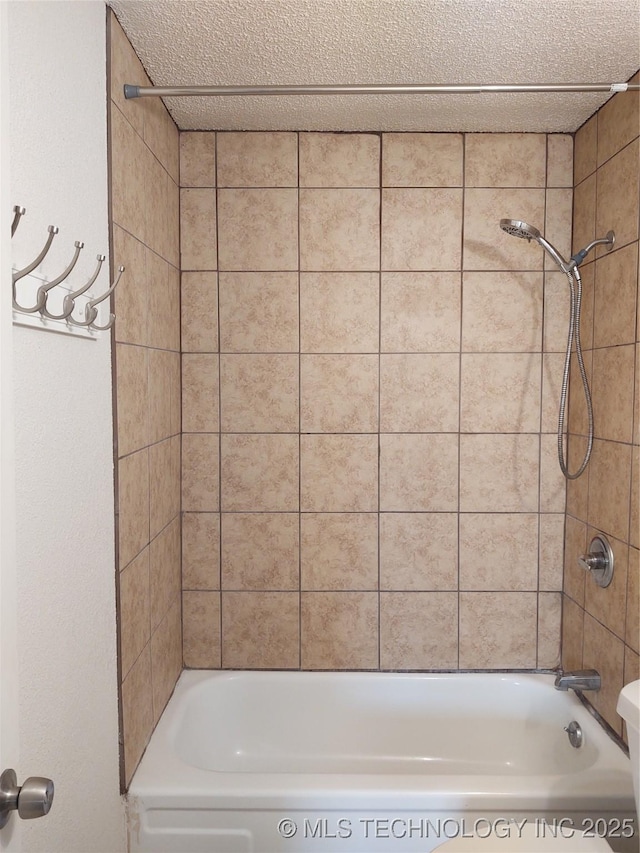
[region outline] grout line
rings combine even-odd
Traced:
[[[460,583],[461,500],[461,478],[462,472],[461,455],[462,433],[462,378],[463,328],[464,294],[464,251],[465,229],[466,177],[467,134],[462,134],[462,173],[463,177],[462,200],[460,263],[459,300],[460,307],[459,314],[459,352],[458,359],[459,363],[458,378],[458,425],[457,482],[458,486],[457,503],[457,591],[457,666],[460,667],[460,641],[462,630]]]
[[[378,433],[377,442],[377,582],[377,588],[378,670],[382,667],[381,596],[381,472],[381,434],[382,412],[382,271],[383,213],[383,169],[384,141],[382,134],[379,136],[378,155],[379,183],[378,197],[379,201],[378,235],[379,249],[378,297],[378,372],[377,429]]]
[[[220,279],[219,272],[216,273],[217,322],[218,374],[218,393],[217,397],[218,411],[218,516],[219,541],[218,545],[219,571],[218,583],[220,592],[219,597],[219,621],[218,636],[220,655],[220,669],[223,665],[223,651],[224,647],[223,626],[223,600],[222,591],[223,557],[222,501],[223,497],[222,472],[223,461],[222,454],[222,377],[220,352],[221,330],[220,293]],[[214,165],[215,185],[216,247],[216,266],[219,270],[219,242],[220,235],[219,231],[218,178],[218,134],[214,132]]]
[[[298,669],[302,670],[302,652],[303,636],[302,613],[302,550],[303,546],[302,531],[302,390],[301,303],[301,287],[300,272],[301,264],[300,227],[300,133],[296,132],[297,197],[297,259],[298,263],[297,278],[298,324]]]

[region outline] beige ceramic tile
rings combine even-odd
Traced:
[[[119,585],[119,618],[120,662],[123,678],[127,674],[150,639],[150,591],[149,568],[149,549],[145,548],[120,574]]]
[[[145,749],[154,726],[150,649],[148,645],[123,681],[121,689],[122,701],[122,726],[124,761],[125,780],[128,785]]]
[[[174,182],[179,182],[179,163],[180,153],[179,132],[175,122],[160,98],[149,98],[142,104],[145,111],[143,139]]]
[[[220,324],[221,350],[225,352],[298,352],[299,346],[298,274],[286,273],[221,273],[220,278]]]
[[[380,589],[398,591],[432,591],[455,590],[458,586],[458,517],[456,513],[381,513],[380,518]]]
[[[183,660],[183,651],[181,609],[180,597],[178,596],[151,638],[151,655],[154,719],[156,725],[172,693],[178,678],[182,670]]]
[[[640,140],[637,139],[600,167],[597,174],[597,194],[596,225],[597,237],[604,237],[609,230],[615,231],[616,246],[620,247],[638,239],[638,217],[640,202],[639,182],[640,168]],[[596,251],[600,257],[607,252],[605,248],[599,247]]]
[[[186,667],[198,669],[220,668],[221,662],[220,594],[216,592],[203,592],[185,591],[182,595],[184,663]]]
[[[586,575],[584,570],[578,565],[578,558],[587,552],[587,528],[584,522],[567,515],[565,531],[563,591],[580,606],[584,608],[585,586]]]
[[[633,342],[636,336],[635,317],[638,286],[638,244],[634,243],[604,255],[595,263],[595,314],[598,319],[594,329],[594,346],[598,347],[619,345]],[[615,310],[610,309],[615,304]]]
[[[148,383],[149,405],[149,443],[155,443],[170,437],[173,431],[173,417],[174,409],[180,407],[180,402],[173,400],[173,395],[178,393],[178,388],[174,388],[175,379],[172,369],[175,359],[180,359],[179,354],[164,350],[148,349],[148,360],[149,376]]]
[[[563,595],[562,612],[562,625],[561,650],[562,668],[567,671],[583,669],[584,610],[567,597]]]
[[[303,669],[337,670],[374,669],[378,668],[378,592],[304,592],[301,596],[301,660]]]
[[[540,512],[564,512],[566,507],[566,486],[567,482],[560,467],[558,457],[557,436],[553,434],[541,434],[540,439]]]
[[[566,275],[559,271],[555,272],[547,271],[545,275],[544,286],[544,330],[543,347],[545,352],[566,352],[569,319],[570,313],[570,292]],[[591,346],[592,319],[592,306],[586,304],[588,296],[586,279],[588,275],[583,275],[583,295],[581,307],[581,322],[580,326],[582,347],[587,348]],[[594,267],[591,265],[583,269],[583,273],[588,273],[592,279]]]
[[[547,139],[547,177],[546,182],[548,187],[573,187],[573,150],[574,140],[571,134],[548,134]]]
[[[608,630],[585,612],[584,623],[583,667],[587,669],[594,669],[600,673],[602,681],[601,690],[589,694],[590,703],[605,719],[617,734],[621,735],[622,721],[616,712],[616,706],[619,693],[623,685],[624,661],[624,644]]]
[[[574,191],[573,242],[574,251],[577,251],[589,244],[595,237],[596,199],[596,178],[595,173],[576,186]],[[593,254],[588,257],[588,263],[594,259]]]
[[[376,590],[378,586],[378,517],[376,513],[306,513],[301,516],[301,589],[306,590]]]
[[[382,191],[382,269],[393,271],[418,270],[460,270],[460,255],[462,220],[462,189],[404,189],[386,189]]]
[[[431,133],[384,133],[382,139],[382,181],[384,187],[460,187],[463,183],[463,136],[459,134]]]
[[[545,193],[542,189],[479,189],[465,190],[463,266],[465,270],[507,270],[511,271],[530,270],[541,270],[543,265],[543,251],[535,241],[531,242],[511,236],[500,229],[499,223],[502,218],[524,221],[539,229],[543,229]]]
[[[638,136],[640,127],[640,94],[636,92],[619,93],[605,103],[598,113],[597,126],[597,161],[599,166],[613,156],[626,145]]]
[[[380,665],[382,669],[420,670],[457,668],[458,662],[458,595],[453,592],[383,592],[380,597]]]
[[[572,225],[573,189],[551,188],[546,191],[546,204],[545,213],[544,236],[559,252],[565,258],[569,258],[571,254],[572,240]],[[545,269],[555,271],[559,269],[556,263],[549,254],[545,252],[544,261]]]
[[[377,189],[301,189],[300,194],[300,269],[312,271],[367,271],[379,269],[379,250],[380,244],[379,211],[380,195]]]
[[[547,514],[539,515],[539,589],[543,591],[561,591],[563,583],[564,522],[564,514]]]
[[[625,640],[636,652],[640,652],[640,552],[635,548],[629,548],[626,605],[626,617]]]
[[[184,590],[218,590],[220,586],[220,516],[216,513],[191,513],[185,512],[182,516],[182,585]]]
[[[383,273],[381,292],[381,348],[383,352],[457,352],[460,345],[460,326],[461,292],[459,273],[436,272],[424,273],[406,273]]]
[[[380,430],[386,432],[458,432],[460,357],[456,354],[415,354],[397,355],[382,355],[380,359]]]
[[[225,668],[274,669],[298,669],[299,662],[299,594],[295,592],[227,592],[222,594],[222,664]]]
[[[149,541],[149,461],[148,450],[144,449],[121,459],[118,463],[118,518],[119,565],[122,569],[136,556]]]
[[[220,363],[221,429],[226,432],[297,432],[299,423],[299,360],[297,355],[260,354],[256,355],[242,354],[238,355],[221,355]]]
[[[631,447],[611,442],[595,439],[590,464],[589,510],[588,522],[594,527],[618,539],[626,540],[629,520],[631,461]]]
[[[300,173],[300,186],[322,188],[347,188],[378,187],[380,180],[380,139],[377,135],[361,133],[348,134],[344,133],[301,133],[299,139]]]
[[[379,275],[372,273],[321,274],[302,274],[300,278],[300,350],[306,353],[377,352],[379,345]]]
[[[205,188],[216,186],[215,141],[216,134],[212,132],[180,132],[180,186]]]
[[[180,510],[180,436],[176,436],[150,447],[149,452],[150,513],[150,537],[157,535]]]
[[[172,238],[168,231],[169,222],[168,207],[170,203],[170,189],[171,179],[148,147],[143,162],[144,171],[143,175],[145,194],[139,200],[140,208],[145,217],[145,244],[166,261],[171,260]],[[177,226],[180,220],[176,220]]]
[[[119,458],[149,444],[148,373],[148,351],[141,347],[118,344],[116,350],[117,429],[118,451]]]
[[[562,600],[562,593],[550,592],[539,594],[538,601],[538,641],[537,664],[538,668],[556,668],[560,665]]]
[[[181,279],[182,341],[182,352],[216,352],[218,348],[218,296],[217,273],[192,272],[182,274]]]
[[[460,511],[465,512],[538,512],[538,500],[539,437],[535,435],[460,435]]]
[[[152,251],[147,251],[148,300],[149,304],[148,333],[148,342],[150,347],[180,351],[180,273]]]
[[[615,570],[610,584],[605,588],[600,587],[588,577],[585,586],[585,610],[624,642],[627,604],[627,579],[628,575],[629,551],[628,545],[617,540],[610,538],[608,540],[613,550]],[[593,537],[599,533],[590,527],[587,533],[587,541],[590,542]]]
[[[218,356],[214,354],[185,353],[182,357],[182,428],[184,432],[217,432],[219,428],[219,371]]]
[[[540,432],[541,381],[541,358],[539,354],[492,354],[462,354],[461,367],[460,412],[460,428],[462,432],[523,433]]]
[[[567,481],[566,507],[568,512],[576,518],[586,519],[587,515],[589,472],[589,464],[586,469],[577,479]],[[585,457],[587,448],[587,438],[582,436],[569,435],[568,460],[569,471],[573,473],[577,472]]]
[[[242,271],[294,270],[298,268],[298,206],[297,189],[223,189],[218,191],[218,218],[219,264],[221,270]]]
[[[634,445],[640,445],[640,345],[636,344],[635,380],[634,405],[634,422],[633,441]]]
[[[576,186],[578,184],[595,171],[597,163],[596,151],[597,147],[597,126],[598,116],[594,115],[575,133],[574,168],[574,181]]]
[[[181,270],[217,270],[216,217],[216,194],[214,189],[181,189],[180,196],[181,247]]]
[[[283,511],[296,512],[299,508],[299,439],[297,435],[222,435],[222,509],[226,511]]]
[[[140,202],[146,197],[145,177],[149,166],[149,160],[155,160],[143,141],[117,107],[111,109],[111,189],[113,222],[143,242],[147,240],[147,216],[146,205]]]
[[[179,352],[171,352],[168,362],[168,369],[170,373],[171,385],[171,434],[176,436],[180,433],[182,426],[182,404],[181,381],[181,356]]]
[[[460,617],[460,648],[459,667],[472,669],[499,668],[531,668],[536,666],[537,594],[533,592],[462,592],[459,597]]]
[[[469,514],[464,512],[460,517],[460,575],[460,589],[474,591],[517,591],[536,590],[538,579],[538,566],[536,558],[538,551],[538,515],[530,513]]]
[[[631,494],[629,520],[629,540],[630,544],[637,548],[640,547],[640,449],[637,447],[632,447]]]
[[[632,441],[633,427],[635,345],[628,345],[596,349],[593,353],[593,402],[595,435],[599,438],[628,443]]]
[[[225,513],[222,517],[222,589],[227,590],[295,590],[299,588],[299,518],[296,513]]]
[[[571,359],[569,389],[566,417],[569,433],[586,436],[588,432],[588,418],[584,388],[577,358],[573,355]],[[592,387],[592,363],[593,355],[592,351],[585,351],[583,357],[585,371],[590,390]]]
[[[379,358],[375,355],[302,355],[300,362],[301,432],[376,432],[378,428],[378,388]]]
[[[301,511],[306,512],[370,512],[378,510],[378,444],[376,435],[334,435],[301,435],[300,440],[300,465]]]
[[[151,631],[155,630],[163,619],[172,603],[179,597],[181,589],[181,539],[180,518],[176,517],[149,545],[149,558]]]
[[[542,358],[542,396],[541,431],[547,433],[557,433],[558,416],[565,356],[561,353],[545,353]]]
[[[125,265],[125,271],[114,294],[114,311],[116,315],[115,334],[117,341],[145,346],[147,342],[148,293],[145,260],[145,249],[143,244],[114,224],[113,229],[113,255],[116,266]]]
[[[464,352],[539,352],[542,344],[543,280],[541,273],[511,272],[470,272],[463,275],[462,348]]]
[[[470,133],[465,135],[465,187],[544,187],[546,178],[546,138],[545,134],[523,133]]]
[[[297,134],[288,132],[228,132],[217,134],[217,157],[218,187],[294,187],[298,185]]]
[[[380,508],[384,511],[403,511],[450,512],[458,509],[458,436],[446,434],[418,435],[380,435]]]
[[[164,209],[164,240],[166,247],[166,259],[178,270],[180,266],[180,187],[167,175],[166,188],[166,205]]]
[[[125,99],[123,87],[126,82],[135,85],[147,86],[151,85],[142,65],[121,26],[112,10],[108,10],[109,40],[111,65],[110,70],[110,97],[119,109],[138,132],[142,136],[144,121],[144,110],[140,110],[140,101]]]
[[[219,508],[219,436],[215,434],[183,434],[182,439],[182,511],[209,512],[216,512]]]

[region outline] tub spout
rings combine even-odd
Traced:
[[[601,679],[600,674],[595,670],[591,669],[571,672],[558,673],[554,684],[555,688],[562,691],[566,691],[570,688],[574,690],[581,691],[591,690],[598,691],[601,686]]]

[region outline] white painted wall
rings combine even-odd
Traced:
[[[27,775],[50,775],[56,786],[55,802],[49,817],[22,824],[22,850],[43,853],[120,853],[126,849],[124,813],[119,791],[113,500],[111,361],[109,333],[103,333],[97,341],[72,338],[37,330],[13,327],[18,604],[20,749],[19,782]],[[49,223],[61,229],[41,270],[53,278],[71,259],[74,239],[86,244],[74,277],[78,284],[92,273],[97,253],[108,254],[105,6],[99,0],[16,0],[9,3],[8,27],[10,72],[11,198],[3,190],[2,205],[19,203],[28,209],[12,243],[13,262],[20,267],[36,255],[43,244]],[[109,286],[106,266],[95,288]]]

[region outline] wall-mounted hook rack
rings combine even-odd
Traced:
[[[72,259],[69,265],[59,277],[48,283],[39,287],[37,293],[36,306],[43,316],[53,320],[59,320],[66,319],[73,309],[73,303],[67,314],[64,309],[61,314],[57,315],[51,313],[46,306],[47,298],[49,291],[63,282],[69,275],[75,266],[81,251],[84,247],[84,243],[77,241],[75,243],[75,251]]]
[[[26,209],[23,207],[17,205],[13,207],[14,217],[11,226],[11,237],[13,237],[18,226],[20,222],[21,217],[26,213]]]
[[[12,296],[15,324],[23,325],[95,339],[96,333],[110,329],[115,321],[115,315],[111,312],[106,323],[96,323],[99,312],[98,305],[106,300],[115,290],[124,271],[124,266],[120,266],[115,280],[105,292],[93,299],[88,292],[99,276],[106,256],[97,254],[97,265],[89,280],[79,288],[71,289],[65,282],[75,268],[84,245],[82,241],[75,241],[73,257],[63,272],[51,281],[35,272],[46,257],[53,241],[60,229],[50,224],[46,242],[36,258],[25,267],[12,271]],[[33,306],[28,307],[19,303],[16,284],[24,278],[26,293],[34,293],[34,284],[38,284]],[[13,209],[14,215],[11,227],[12,238],[27,210],[23,207],[16,205]],[[65,291],[60,312],[48,304],[53,291],[61,297]],[[84,319],[74,318],[72,313],[77,309],[84,310]],[[27,282],[32,279],[30,292]]]

